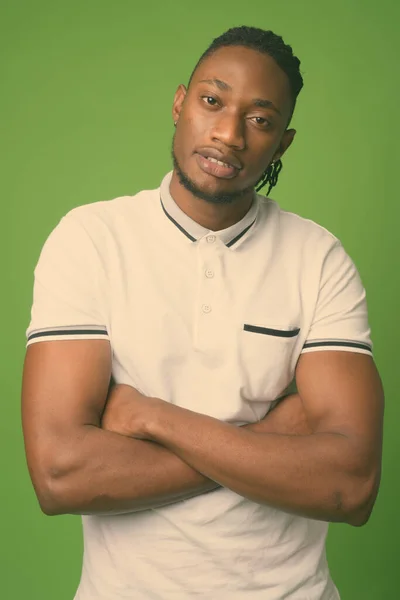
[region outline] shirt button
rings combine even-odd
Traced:
[[[212,278],[214,277],[214,273],[211,269],[205,271],[205,274],[207,278]]]
[[[204,313],[208,313],[212,310],[210,305],[207,305],[203,304],[202,306],[202,310]]]
[[[216,238],[216,236],[214,235],[209,235],[208,237],[207,235],[207,239],[206,237],[208,243],[214,243]]]

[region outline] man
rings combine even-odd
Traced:
[[[339,597],[326,563],[325,544],[328,522],[344,522],[358,527],[367,522],[375,501],[380,480],[383,407],[383,390],[372,356],[365,295],[357,270],[336,237],[314,223],[280,209],[276,203],[253,192],[268,183],[269,190],[276,184],[282,157],[296,135],[288,126],[303,83],[294,53],[277,35],[251,27],[234,28],[215,40],[198,62],[187,87],[179,86],[174,99],[173,170],[157,189],[73,209],[57,226],[45,244],[35,271],[34,297],[23,383],[23,423],[28,464],[42,510],[49,515],[68,513],[83,515],[85,546],[83,569],[76,600],[227,598],[248,599],[334,600]],[[298,393],[287,396],[271,409],[295,381]]]

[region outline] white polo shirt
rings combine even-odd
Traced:
[[[127,383],[147,394],[237,425],[260,420],[294,380],[296,363],[302,351],[339,350],[372,354],[364,288],[356,269],[338,239],[320,225],[283,210],[274,201],[255,194],[251,208],[241,221],[222,231],[209,231],[191,219],[176,204],[169,193],[170,172],[159,189],[75,208],[64,217],[47,239],[36,267],[32,316],[27,332],[28,343],[70,339],[109,339],[113,351],[112,370],[116,383]],[[196,598],[292,600],[338,600],[338,593],[330,577],[324,552],[328,523],[300,517],[246,499],[228,489],[223,488],[170,506],[119,516],[83,516],[85,546],[82,576],[75,600],[117,600],[125,598],[170,600]]]

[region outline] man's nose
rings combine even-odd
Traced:
[[[224,115],[219,115],[212,130],[212,138],[220,142],[229,147],[235,148],[239,150],[243,150],[246,144],[245,135],[245,125],[242,118],[238,115],[226,114]]]

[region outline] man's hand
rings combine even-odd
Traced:
[[[146,396],[130,385],[122,384],[116,384],[110,390],[102,421],[102,428],[126,436],[149,440],[148,427],[157,409],[164,401],[159,399]],[[259,422],[244,425],[243,427],[258,433],[272,433],[286,435],[304,435],[311,434],[312,430],[307,420],[302,402],[298,394],[291,394],[281,400],[278,405]],[[174,406],[170,405],[173,411]]]
[[[146,435],[147,425],[158,405],[163,401],[156,398],[146,396],[130,385],[124,384],[116,384],[110,390],[101,423],[103,429],[138,439],[149,439]]]

